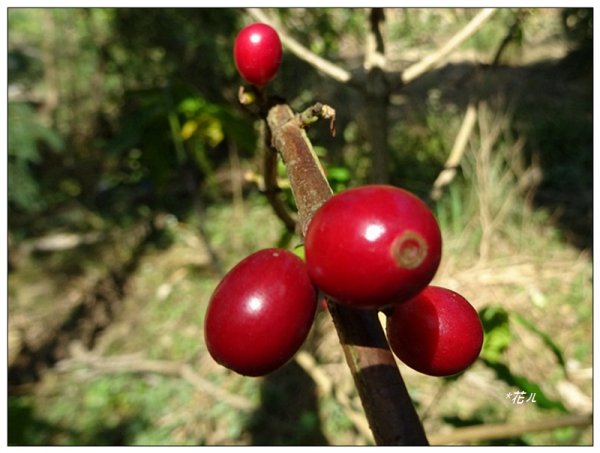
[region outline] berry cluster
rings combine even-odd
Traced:
[[[476,310],[460,295],[450,290],[429,285],[437,271],[441,258],[442,239],[437,221],[425,203],[408,191],[395,187],[383,185],[370,185],[347,190],[331,198],[318,209],[308,227],[305,242],[306,261],[309,275],[316,286],[337,302],[351,308],[380,310],[390,313],[386,328],[388,341],[393,352],[406,364],[416,370],[428,375],[445,376],[458,373],[469,367],[478,356],[483,342],[483,330]]]
[[[344,191],[330,198],[316,211],[307,228],[305,239],[306,263],[289,251],[282,249],[261,250],[242,260],[225,276],[212,295],[205,318],[205,339],[209,353],[220,364],[243,375],[258,376],[272,372],[292,358],[307,338],[316,312],[319,290],[330,300],[353,309],[381,310],[388,314],[386,333],[391,350],[407,365],[424,374],[442,376],[457,374],[471,365],[479,355],[483,340],[483,330],[476,310],[460,295],[450,290],[430,285],[441,260],[442,238],[437,221],[425,203],[409,191],[386,185],[369,185]],[[255,23],[242,30],[235,41],[234,54],[235,64],[243,78],[254,85],[263,86],[275,76],[281,62],[281,45],[277,32],[265,24]]]
[[[210,301],[205,322],[205,334],[208,350],[216,361],[238,373],[252,376],[263,375],[275,370],[293,357],[308,335],[316,310],[319,289],[334,301],[350,308],[383,310],[389,313],[386,330],[391,349],[405,364],[422,373],[437,376],[446,376],[464,371],[478,356],[483,342],[483,331],[476,311],[462,296],[448,289],[429,285],[437,270],[441,257],[441,234],[436,220],[424,202],[406,190],[386,185],[371,185],[347,190],[332,197],[317,210],[308,227],[305,242],[306,264],[291,252],[281,249],[266,249],[250,255],[231,270],[216,289]]]

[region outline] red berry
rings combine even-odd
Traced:
[[[424,374],[435,376],[448,376],[462,372],[474,362],[480,353],[483,341],[483,332],[481,323],[476,311],[463,296],[451,290],[434,286],[429,286],[417,296],[394,307],[393,314],[388,318],[386,326],[388,341],[393,352],[408,366]]]
[[[244,79],[250,83],[256,85],[264,85],[273,79],[280,65],[282,56],[282,49],[280,40],[277,32],[271,26],[261,23],[254,23],[242,29],[237,36],[234,45],[234,60],[237,70]]]
[[[317,308],[317,292],[309,278],[304,262],[289,251],[281,249],[265,249],[248,256],[228,272],[214,292],[208,306],[205,319],[205,340],[209,352],[216,362],[242,375],[257,376],[268,374],[286,363],[298,350],[308,335]]]
[[[437,221],[425,203],[408,191],[395,187],[383,185],[370,185],[347,190],[332,197],[317,210],[308,227],[305,242],[305,253],[309,273],[314,283],[324,292],[341,303],[357,308],[381,308],[391,303],[414,296],[429,284],[438,268],[441,257],[441,234]]]

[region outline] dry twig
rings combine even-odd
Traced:
[[[442,194],[442,189],[450,183],[454,178],[463,155],[474,127],[477,115],[477,111],[474,103],[469,103],[462,123],[449,156],[442,170],[434,182],[430,195],[431,199],[438,200]]]
[[[272,207],[275,214],[284,224],[287,230],[292,233],[296,230],[297,223],[291,212],[280,197],[281,188],[279,187],[277,179],[277,151],[271,145],[271,136],[268,128],[264,122],[261,126],[261,131],[263,143],[262,142],[263,164],[264,186],[264,194]]]
[[[484,25],[487,20],[493,15],[496,10],[495,8],[484,8],[461,30],[448,40],[446,44],[420,61],[412,65],[402,72],[401,78],[403,84],[407,84],[415,80],[429,70],[440,64],[447,56],[463,43]]]
[[[363,413],[358,412],[352,405],[350,399],[346,393],[336,385],[332,381],[322,370],[315,361],[313,357],[305,351],[300,351],[295,357],[296,361],[315,382],[320,395],[326,396],[333,392],[335,400],[341,404],[344,409],[345,413],[362,437],[372,442],[373,436],[369,424]]]
[[[57,364],[57,369],[61,371],[70,371],[80,367],[94,375],[101,375],[123,373],[146,374],[158,374],[178,377],[189,383],[197,390],[211,396],[218,401],[222,401],[235,408],[244,411],[250,411],[254,409],[255,405],[245,398],[226,391],[221,386],[216,385],[197,374],[189,364],[181,362],[160,360],[152,360],[143,358],[140,354],[130,354],[121,356],[105,357],[92,353],[80,351],[74,357],[63,360]]]
[[[254,19],[267,24],[277,29],[282,44],[298,57],[329,77],[342,83],[346,83],[350,82],[352,78],[350,72],[319,56],[309,50],[289,35],[279,23],[278,25],[273,18],[269,17],[259,8],[248,8],[247,11]]]
[[[431,435],[430,440],[433,445],[441,445],[471,443],[479,441],[517,437],[527,433],[551,430],[566,427],[586,427],[592,424],[594,415],[590,414],[575,414],[557,418],[518,424],[489,424],[471,427],[459,428],[447,434]]]

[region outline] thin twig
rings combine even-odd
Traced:
[[[299,58],[309,64],[322,73],[342,83],[350,83],[352,78],[351,73],[329,61],[312,52],[293,38],[272,18],[266,15],[261,9],[255,8],[247,8],[247,12],[255,19],[271,26],[276,29],[283,45]]]
[[[516,424],[489,424],[455,429],[455,430],[447,434],[430,435],[430,440],[432,445],[441,445],[471,443],[479,441],[517,437],[527,433],[552,430],[565,427],[585,427],[591,425],[593,421],[593,415],[591,414],[577,414],[533,422]]]
[[[232,202],[233,207],[232,220],[235,224],[239,224],[243,220],[245,213],[243,193],[243,183],[241,167],[237,145],[235,141],[228,142],[228,149],[231,180]],[[242,246],[242,238],[238,235],[234,235],[231,239],[234,250],[240,250]]]
[[[491,67],[496,67],[500,62],[500,60],[504,52],[512,41],[518,40],[523,23],[524,18],[526,13],[525,10],[519,10],[516,15],[515,19],[513,23],[510,27],[506,35],[501,42],[492,60]]]
[[[216,385],[200,376],[190,365],[186,363],[173,361],[145,359],[138,354],[132,354],[110,357],[98,356],[92,353],[81,353],[73,357],[62,361],[57,364],[57,368],[62,371],[68,371],[82,367],[91,371],[93,375],[101,375],[122,373],[145,374],[157,374],[180,377],[191,385],[197,390],[211,396],[218,401],[222,401],[235,408],[244,411],[252,411],[256,406],[247,399],[224,390],[222,386]]]
[[[384,11],[383,8],[371,8],[369,16],[369,21],[370,25],[367,33],[365,55],[364,68],[368,71],[375,67],[384,69],[386,65],[385,50],[385,44],[382,33],[381,26],[385,19]]]
[[[365,68],[367,69],[365,91],[365,107],[367,127],[369,132],[367,137],[371,149],[372,165],[370,178],[371,182],[385,184],[389,179],[389,156],[388,140],[389,118],[388,108],[391,88],[386,76],[385,67],[386,62],[385,53],[385,46],[382,29],[385,18],[384,10],[380,8],[372,8],[369,15],[369,29],[367,37],[367,45],[365,61]]]
[[[458,165],[459,165],[473,130],[477,116],[477,111],[474,103],[469,103],[462,123],[449,156],[442,170],[434,182],[430,195],[432,200],[437,200],[441,197],[442,189],[450,183],[454,178],[456,174]]]
[[[451,38],[450,38],[446,44],[420,61],[412,65],[402,72],[401,79],[403,84],[408,84],[429,70],[438,65],[453,51],[463,43],[485,24],[486,21],[493,15],[496,10],[495,8],[484,8],[462,29]]]
[[[263,161],[264,187],[264,193],[273,210],[276,215],[283,223],[289,232],[294,233],[297,225],[296,221],[292,216],[291,212],[280,197],[281,190],[277,181],[277,151],[271,145],[271,137],[269,129],[264,121],[261,126]]]
[[[330,134],[335,138],[336,132],[335,120],[336,118],[336,110],[329,106],[318,102],[297,115],[302,125],[306,128],[317,122],[321,118],[330,120]]]
[[[300,351],[295,357],[296,361],[315,382],[320,395],[326,396],[333,392],[335,399],[343,406],[345,413],[360,434],[367,440],[372,442],[373,435],[368,422],[363,413],[357,411],[352,405],[350,399],[347,394],[342,391],[322,370],[318,365],[312,355],[304,351]]]

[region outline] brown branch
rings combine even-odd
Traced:
[[[430,196],[432,200],[438,200],[442,194],[442,189],[450,183],[454,178],[456,174],[458,165],[459,165],[473,130],[477,116],[477,109],[474,103],[470,102],[468,106],[462,123],[453,145],[453,147],[443,169],[434,181]]]
[[[286,166],[293,195],[298,209],[300,235],[304,236],[308,223],[319,206],[331,196],[332,192],[319,161],[305,132],[303,123],[286,104],[278,104],[271,108],[267,116],[267,123],[271,131],[272,144],[280,154]]]
[[[402,84],[408,84],[429,70],[438,65],[452,52],[463,43],[484,25],[489,18],[493,15],[496,10],[495,8],[484,8],[461,30],[448,40],[446,44],[437,50],[411,66],[402,72],[401,78]]]
[[[351,310],[330,302],[329,309],[371,429],[377,445],[426,445],[427,441],[424,431],[388,345],[376,312],[363,310]],[[286,104],[277,104],[270,109],[267,116],[267,122],[271,130],[273,145],[281,155],[286,165],[289,179],[299,212],[299,224],[302,237],[313,214],[332,194],[321,166],[306,135],[301,119]]]
[[[310,107],[301,113],[299,115],[299,119],[302,125],[306,128],[318,121],[321,118],[325,119],[329,119],[330,123],[330,133],[334,136],[336,135],[336,131],[335,122],[336,114],[335,109],[327,105],[321,103],[317,103]]]
[[[550,419],[518,424],[489,424],[455,429],[455,430],[447,434],[441,434],[430,436],[431,445],[441,445],[471,443],[479,441],[517,437],[527,433],[552,430],[565,427],[585,427],[591,425],[593,421],[593,415],[591,414],[576,414]]]
[[[510,43],[518,39],[522,25],[523,25],[523,20],[526,14],[525,10],[522,9],[517,12],[515,19],[513,23],[510,27],[507,33],[499,45],[491,64],[492,67],[496,67],[500,62],[502,56]]]
[[[280,24],[276,23],[274,19],[267,16],[261,9],[255,8],[247,8],[247,12],[255,19],[271,26],[277,30],[281,41],[284,46],[299,58],[315,68],[322,73],[342,83],[348,83],[352,81],[351,73],[329,61],[312,52],[289,35]]]
[[[422,426],[389,347],[376,312],[364,310],[351,310],[330,302],[329,309],[339,336],[349,366],[351,370],[373,435],[378,445],[427,445],[428,442]]]
[[[367,71],[365,88],[366,120],[368,128],[368,137],[372,159],[372,164],[370,180],[375,183],[387,183],[389,179],[389,155],[388,140],[389,116],[388,108],[390,96],[390,88],[384,68],[386,63],[384,39],[382,33],[382,25],[385,19],[384,10],[380,8],[371,8],[369,16],[369,31],[367,37],[367,45],[365,61],[365,67]]]
[[[385,58],[385,45],[381,29],[381,24],[385,21],[385,17],[383,8],[371,8],[369,16],[369,28],[366,39],[366,47],[364,67],[368,71],[375,67],[384,68],[386,63]]]
[[[296,229],[297,224],[296,220],[292,217],[291,212],[280,197],[280,188],[277,181],[277,152],[271,145],[271,136],[268,128],[265,122],[261,125],[263,137],[263,163],[264,185],[264,193],[275,214],[283,223],[289,232],[294,233]]]

